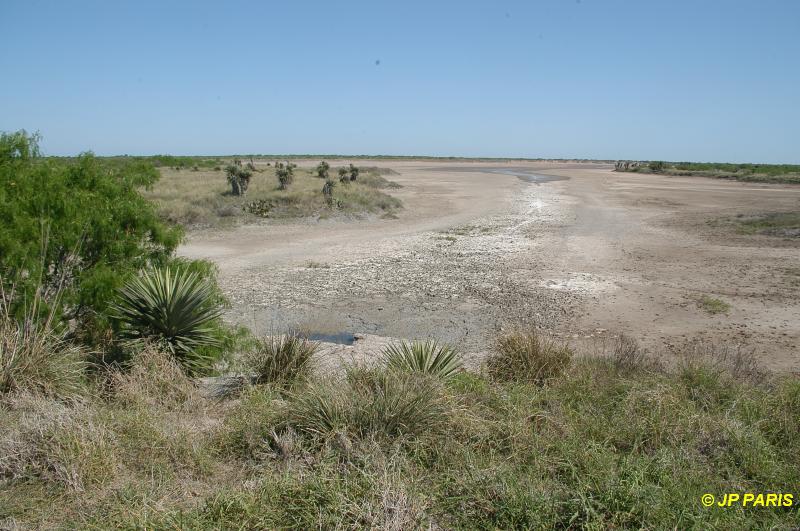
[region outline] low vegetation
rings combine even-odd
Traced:
[[[258,529],[283,527],[412,528],[785,528],[797,524],[797,507],[770,507],[747,510],[702,506],[704,493],[749,492],[794,493],[800,474],[796,456],[800,448],[800,380],[793,376],[753,378],[752,356],[696,346],[686,351],[685,361],[669,369],[646,362],[631,339],[602,357],[555,364],[546,379],[530,360],[550,351],[536,334],[515,331],[495,355],[523,359],[520,372],[461,372],[443,380],[420,372],[385,367],[349,367],[343,375],[312,374],[290,390],[265,380],[234,399],[204,400],[171,356],[145,351],[80,401],[64,402],[19,389],[0,398],[0,422],[9,428],[0,433],[0,520],[13,527]]]
[[[274,166],[257,165],[260,171],[252,173],[245,197],[233,195],[223,171],[205,169],[198,171],[176,170],[170,166],[161,168],[162,178],[143,194],[157,205],[159,214],[166,221],[186,226],[206,226],[217,227],[257,221],[262,218],[328,217],[332,215],[366,215],[371,214],[391,217],[402,205],[400,201],[384,191],[400,187],[386,178],[390,171],[377,168],[361,168],[356,180],[352,180],[352,170],[345,168],[351,178],[346,184],[337,182],[328,196],[322,191],[327,182],[335,183],[330,179],[320,179],[316,168],[301,168],[289,162],[276,161]]]
[[[305,379],[310,375],[312,368],[312,357],[318,348],[318,344],[309,340],[297,331],[291,331],[283,335],[275,335],[255,341],[254,346],[243,354],[242,363],[244,369],[248,374],[253,376],[253,382],[257,384],[271,384],[283,386],[290,386]]]
[[[708,313],[713,315],[727,313],[731,308],[730,304],[720,299],[708,296],[709,295],[704,295],[699,299],[698,303],[701,308]]]
[[[800,184],[800,165],[780,164],[752,164],[677,162],[656,161],[628,163],[624,160],[622,165],[618,162],[617,171],[627,171],[639,173],[656,173],[677,176],[699,176],[754,182],[789,183]]]
[[[463,365],[460,353],[450,345],[440,344],[434,340],[430,340],[423,342],[419,341],[409,342],[403,341],[387,346],[383,353],[384,360],[387,365],[395,369],[426,374],[440,378],[450,378],[459,372]]]

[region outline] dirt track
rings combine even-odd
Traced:
[[[210,258],[220,265],[222,285],[234,304],[227,317],[263,333],[296,325],[323,332],[350,331],[393,337],[434,337],[459,343],[467,352],[484,352],[496,327],[529,321],[567,338],[581,348],[624,331],[658,352],[694,336],[753,345],[769,367],[800,372],[800,241],[763,236],[746,236],[706,223],[723,216],[800,209],[800,187],[742,183],[700,178],[677,178],[612,172],[604,165],[549,163],[453,163],[376,161],[368,164],[394,168],[401,175],[390,177],[405,187],[394,193],[406,204],[398,220],[327,220],[245,226],[228,232],[194,232],[180,251],[186,256]],[[729,314],[709,315],[696,302],[703,294],[721,299],[732,305]],[[536,185],[498,170],[567,177]]]

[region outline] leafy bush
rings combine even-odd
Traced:
[[[191,373],[207,367],[212,360],[201,351],[205,347],[219,346],[220,340],[215,334],[215,327],[221,315],[221,309],[215,285],[200,274],[184,266],[172,266],[158,269],[151,269],[128,281],[119,293],[118,301],[114,307],[122,336],[132,340],[154,341],[159,347],[167,350],[179,360]]]
[[[72,160],[39,158],[38,137],[21,132],[0,135],[0,274],[7,282],[16,284],[17,296],[11,303],[11,309],[19,318],[24,312],[25,301],[31,301],[38,288],[52,305],[51,296],[60,284],[63,291],[56,309],[56,317],[78,320],[78,329],[83,335],[106,326],[110,300],[125,278],[137,270],[152,264],[166,264],[181,238],[181,229],[167,226],[159,219],[154,206],[140,195],[139,189],[153,184],[160,175],[149,162],[133,159],[107,162],[86,153]]]
[[[309,340],[296,332],[292,331],[286,334],[273,336],[257,341],[254,348],[245,353],[243,359],[243,364],[246,369],[255,375],[255,382],[260,384],[269,383],[277,383],[283,385],[289,385],[307,377],[311,370],[311,359],[318,348],[318,344]]]
[[[423,342],[416,341],[409,343],[405,341],[390,345],[384,349],[383,355],[387,365],[392,368],[426,374],[443,379],[450,378],[461,370],[462,364],[460,353],[451,346],[438,344],[434,339]]]
[[[490,375],[494,378],[501,381],[530,381],[540,385],[550,380],[561,376],[570,364],[573,354],[571,350],[565,345],[558,345],[553,341],[542,337],[534,330],[515,331],[498,338],[494,348],[494,352],[487,358],[487,368]]]

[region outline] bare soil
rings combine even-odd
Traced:
[[[390,192],[406,205],[396,219],[310,219],[243,226],[231,230],[192,232],[180,252],[186,256],[211,259],[220,266],[220,282],[233,303],[227,318],[264,334],[294,325],[318,332],[348,331],[386,337],[433,338],[454,342],[478,357],[490,347],[495,329],[530,322],[570,341],[582,351],[592,351],[607,338],[623,332],[634,336],[652,351],[667,355],[686,340],[696,338],[751,345],[768,368],[800,372],[800,239],[737,232],[731,225],[715,221],[736,216],[800,210],[800,186],[745,183],[697,177],[680,177],[612,172],[612,165],[550,162],[469,163],[379,160],[368,164],[395,169],[402,189]],[[731,305],[727,312],[711,314],[699,303],[705,295]],[[560,179],[528,179],[532,174]],[[319,161],[302,161],[310,167]]]

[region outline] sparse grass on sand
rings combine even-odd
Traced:
[[[380,168],[363,168],[355,182],[345,183],[336,182],[333,195],[334,208],[328,208],[321,190],[325,181],[312,175],[312,170],[308,168],[295,168],[293,181],[286,190],[279,190],[274,167],[258,164],[259,171],[253,174],[246,196],[240,197],[231,195],[224,171],[205,168],[196,171],[169,167],[161,167],[162,178],[150,189],[142,192],[146,197],[157,203],[161,217],[169,221],[189,226],[205,226],[218,227],[259,220],[259,216],[248,212],[247,204],[259,203],[265,212],[265,217],[276,218],[290,218],[294,217],[375,214],[388,216],[401,207],[401,202],[384,191],[400,186],[384,178],[388,171]],[[331,169],[331,175],[335,175],[336,167]]]
[[[202,399],[193,383],[169,357],[145,351],[127,369],[97,383],[97,389],[71,401],[16,390],[0,397],[0,526],[14,528],[125,529],[421,528],[524,529],[703,529],[792,528],[799,522],[797,487],[800,482],[800,378],[759,374],[746,351],[688,346],[682,363],[667,369],[646,359],[631,339],[620,340],[604,358],[576,359],[568,348],[548,343],[527,332],[518,332],[507,340],[498,339],[499,370],[457,373],[445,381],[414,371],[352,367],[342,376],[312,376],[294,389],[269,384],[250,386],[234,399]],[[792,507],[703,507],[700,496],[709,492],[718,498],[729,492],[793,493]]]
[[[727,313],[731,308],[730,304],[722,300],[705,295],[703,295],[698,301],[698,305],[705,311],[713,315],[724,313]]]

